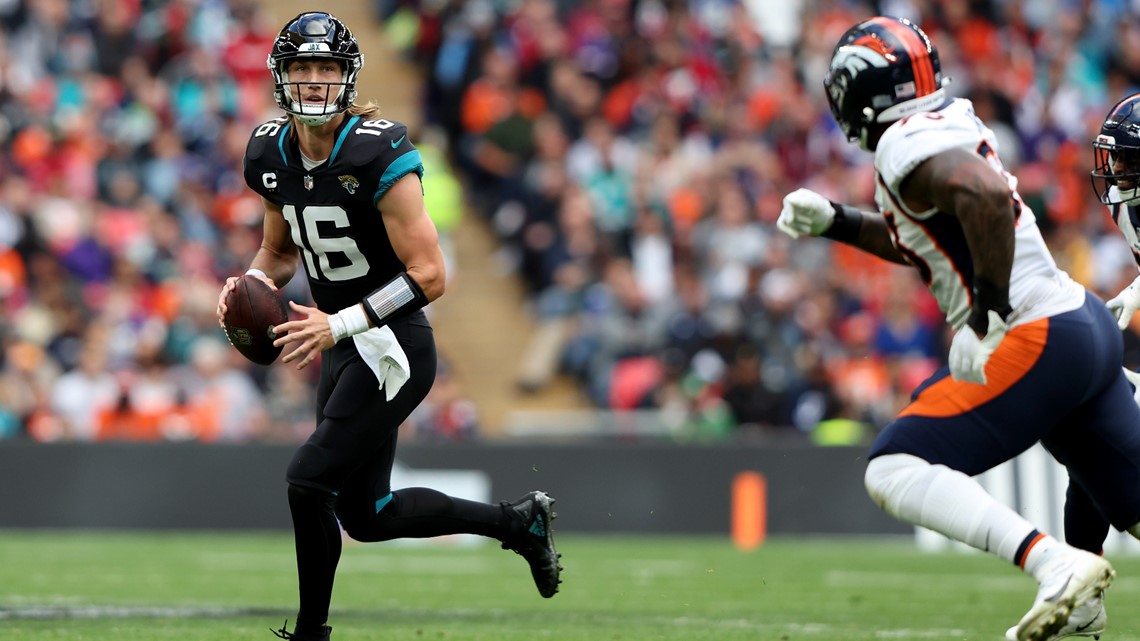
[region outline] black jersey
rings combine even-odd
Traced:
[[[282,208],[293,241],[299,249],[316,307],[330,314],[356,303],[406,269],[395,254],[376,204],[395,182],[412,171],[423,177],[422,157],[408,139],[406,125],[388,120],[365,120],[356,115],[346,118],[336,132],[334,149],[327,160],[311,170],[305,170],[295,136],[291,135],[292,124],[284,117],[261,124],[251,135],[243,163],[246,182],[254,191]]]

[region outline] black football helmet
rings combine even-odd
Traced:
[[[924,32],[907,19],[879,16],[859,23],[844,33],[835,47],[824,83],[833,116],[850,141],[859,141],[861,147],[869,150],[868,127],[874,123],[889,123],[912,114],[936,109],[946,98],[938,53]]]
[[[1136,204],[1140,197],[1140,94],[1133,94],[1116,103],[1106,117],[1093,143],[1094,159],[1094,168],[1091,174],[1093,187],[1102,203],[1110,205],[1123,203]]]
[[[307,12],[300,14],[286,24],[279,33],[268,56],[267,65],[273,76],[275,86],[274,97],[278,106],[306,125],[318,125],[326,123],[333,117],[349,108],[356,98],[356,80],[364,61],[356,39],[344,23],[329,13],[321,12]],[[334,59],[343,65],[342,81],[338,83],[328,83],[327,92],[339,91],[334,103],[322,105],[305,104],[293,98],[300,93],[291,92],[286,71],[289,62],[299,58]]]

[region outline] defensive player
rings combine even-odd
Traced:
[[[802,188],[786,196],[777,225],[790,236],[819,235],[852,245],[890,261],[915,267],[955,330],[946,367],[922,383],[897,418],[883,429],[871,448],[865,481],[870,496],[888,513],[1013,562],[1036,578],[1040,587],[1032,607],[1007,635],[1017,641],[1039,641],[1089,633],[1102,615],[1101,600],[1115,573],[1106,559],[1050,537],[987,494],[972,477],[1014,457],[1039,441],[1067,468],[1072,482],[1114,526],[1140,536],[1140,416],[1122,369],[1122,338],[1105,305],[1055,266],[1029,208],[1016,192],[1016,180],[1002,168],[993,132],[975,116],[971,102],[946,96],[937,52],[921,29],[905,19],[874,17],[850,28],[836,45],[824,83],[832,113],[849,140],[874,153],[877,213],[864,212]]]
[[[1093,141],[1094,169],[1091,173],[1094,189],[1102,203],[1108,206],[1112,217],[1131,249],[1138,266],[1140,266],[1140,211],[1137,207],[1140,203],[1140,94],[1133,94],[1116,103],[1106,116],[1099,133]],[[1125,329],[1140,306],[1140,276],[1106,304],[1117,318],[1120,329]]]
[[[355,38],[342,22],[326,12],[309,12],[290,20],[278,34],[268,58],[277,104],[287,115],[258,126],[251,136],[244,161],[245,180],[264,202],[263,242],[248,271],[272,284],[288,282],[303,263],[316,308],[290,303],[298,319],[276,326],[277,344],[295,344],[282,360],[301,369],[321,356],[316,430],[295,454],[287,469],[288,499],[294,525],[300,604],[293,631],[278,630],[278,637],[300,641],[329,641],[331,629],[327,622],[335,572],[341,551],[340,524],[351,538],[363,541],[469,533],[495,538],[527,560],[541,596],[550,597],[557,593],[561,568],[551,533],[551,500],[544,492],[530,492],[515,502],[493,505],[454,498],[427,488],[390,488],[398,427],[426,396],[435,378],[437,361],[433,332],[421,308],[444,293],[444,268],[437,233],[424,205],[421,183],[422,164],[403,124],[381,118],[374,104],[357,105],[355,83],[364,61]],[[217,302],[220,323],[226,314],[225,298],[237,279],[228,278]]]

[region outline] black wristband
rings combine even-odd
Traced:
[[[829,201],[834,209],[835,216],[831,225],[819,235],[823,237],[850,244],[854,243],[858,237],[863,221],[862,212],[857,208],[842,204]]]
[[[1012,311],[1008,298],[1008,286],[1002,287],[985,277],[975,276],[973,283],[973,302],[971,312],[966,323],[980,336],[985,336],[988,332],[988,311],[992,310],[997,312],[1003,321],[1007,319]]]
[[[428,302],[427,298],[419,284],[405,272],[401,272],[387,283],[364,298],[362,302],[365,312],[375,327],[380,327],[393,320],[407,315],[424,307]]]

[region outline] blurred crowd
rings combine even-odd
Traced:
[[[15,0],[0,3],[0,404],[0,437],[25,437],[40,441],[195,440],[207,442],[300,441],[312,430],[316,368],[256,367],[230,348],[215,319],[215,305],[224,277],[243,272],[261,242],[261,202],[245,185],[240,168],[246,142],[255,124],[278,116],[265,60],[280,25],[248,0]],[[306,279],[298,276],[284,289],[287,299],[310,301]],[[430,402],[419,414],[419,421],[433,421]]]
[[[835,42],[848,27],[873,14],[901,15],[919,22],[937,46],[952,95],[969,98],[999,137],[1001,157],[1038,217],[1059,263],[1077,279],[1109,298],[1137,276],[1131,254],[1089,185],[1092,140],[1110,104],[1140,87],[1140,7],[1123,0],[1068,0],[1059,2],[926,0],[873,2],[827,0],[774,3],[755,0],[421,0],[382,0],[376,5],[390,35],[429,78],[423,105],[429,124],[444,133],[473,205],[499,234],[502,262],[526,281],[540,329],[528,353],[556,355],[527,362],[518,377],[523,389],[540,390],[556,376],[574,376],[597,408],[654,411],[666,429],[690,439],[798,433],[819,443],[862,443],[897,412],[917,384],[943,364],[949,337],[939,310],[913,273],[823,239],[793,242],[773,228],[785,194],[804,185],[836,200],[873,209],[872,157],[844,140],[828,110],[821,83]],[[1128,366],[1140,366],[1136,334],[1128,330]]]
[[[349,25],[359,35],[381,29],[424,73],[423,129],[414,136],[427,157],[442,149],[458,172],[468,204],[496,230],[500,263],[526,281],[538,328],[517,382],[538,393],[557,376],[574,376],[593,405],[606,410],[655,412],[670,432],[694,439],[792,433],[823,443],[861,442],[893,415],[918,382],[942,365],[948,338],[936,305],[911,273],[822,240],[792,242],[773,228],[784,194],[800,186],[870,209],[873,191],[870,157],[842,139],[827,109],[821,82],[832,47],[846,27],[876,12],[916,19],[937,44],[953,95],[969,97],[1001,139],[1000,154],[1036,213],[1058,260],[1071,274],[1107,298],[1137,275],[1132,256],[1089,187],[1090,141],[1109,105],[1140,86],[1140,15],[1124,0],[1017,1],[763,2],[756,0],[376,0],[376,25]],[[315,368],[254,367],[227,346],[213,314],[222,279],[243,271],[261,241],[261,203],[241,179],[241,159],[252,125],[278,115],[264,61],[278,27],[252,0],[5,0],[0,9],[0,436],[41,440],[299,441],[311,430]],[[456,389],[445,363],[435,392],[410,420],[423,437],[454,439],[476,435],[477,413]],[[428,206],[445,232],[461,209],[441,157],[429,163]],[[308,285],[298,276],[285,289],[286,298],[306,301]],[[1140,340],[1129,330],[1129,366],[1140,367]]]

